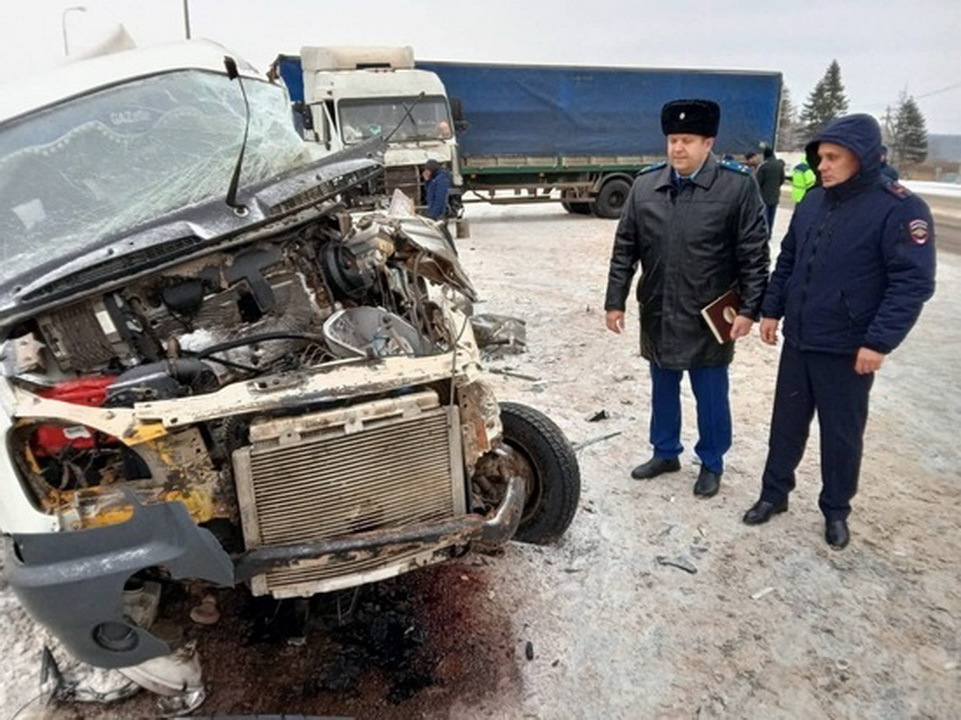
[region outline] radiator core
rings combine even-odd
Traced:
[[[312,540],[345,537],[358,533],[449,518],[466,510],[457,408],[436,406],[436,395],[428,392],[298,418],[270,421],[267,428],[252,429],[253,445],[235,451],[233,458],[245,541],[248,548],[299,543]],[[275,597],[303,596],[356,584],[358,574],[374,579],[395,574],[387,567],[427,561],[422,547],[418,552],[298,563],[292,567],[272,570],[251,582],[254,594],[272,593]]]

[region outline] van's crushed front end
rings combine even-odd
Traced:
[[[231,164],[216,159],[236,156],[247,119],[225,74],[180,71],[130,81],[130,96],[117,84],[0,124],[0,229],[17,240],[0,279],[1,431],[7,441],[0,457],[0,517],[7,579],[27,610],[83,662],[123,671],[157,692],[157,673],[143,671],[159,658],[178,658],[177,649],[150,633],[160,583],[188,579],[216,585],[248,584],[253,594],[300,598],[374,581],[451,557],[475,543],[498,546],[515,536],[538,543],[559,537],[573,518],[580,487],[576,459],[559,429],[536,410],[498,402],[483,381],[469,317],[474,291],[443,233],[431,222],[398,210],[352,215],[350,205],[382,172],[381,164],[362,155],[312,162],[279,110],[269,86],[246,91],[269,117],[251,122],[239,192],[229,206],[217,193],[226,186]],[[187,659],[169,689],[180,693],[199,677]],[[122,103],[147,96],[156,102],[139,114]]]

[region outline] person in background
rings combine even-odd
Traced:
[[[723,470],[723,458],[732,441],[728,367],[734,356],[734,341],[750,333],[767,282],[769,257],[763,205],[750,172],[742,167],[717,161],[711,153],[720,122],[720,108],[713,100],[674,100],[662,106],[661,129],[666,137],[668,162],[648,167],[637,177],[622,212],[612,248],[605,302],[607,329],[618,334],[624,331],[625,307],[635,272],[641,270],[636,292],[639,307],[641,355],[650,363],[652,398],[650,433],[653,457],[630,472],[633,479],[645,479],[680,470],[681,438],[680,382],[686,370],[696,399],[698,440],[694,449],[702,464],[692,492],[702,498],[717,494]],[[701,316],[702,309],[735,286],[741,297],[728,341],[719,343]]]
[[[743,165],[747,167],[752,173],[758,168],[758,163],[757,156],[755,152],[747,152],[744,157],[745,157]]]
[[[803,456],[812,419],[817,412],[820,435],[822,487],[818,503],[825,520],[825,540],[832,549],[842,549],[850,542],[847,521],[857,489],[871,386],[887,355],[897,348],[911,330],[935,287],[934,225],[927,204],[898,183],[885,180],[881,173],[881,133],[879,123],[869,115],[853,114],[832,121],[805,147],[809,163],[818,163],[821,185],[810,190],[794,213],[762,303],[761,340],[776,345],[779,319],[784,318],[783,340],[771,422],[768,453],[759,500],[743,515],[743,522],[755,526],[788,509],[788,496],[795,486],[795,472]]]
[[[441,221],[445,220],[447,215],[448,197],[451,185],[451,175],[437,160],[429,159],[422,170],[422,178],[424,182],[425,206],[424,214],[432,220]]]
[[[773,234],[774,218],[780,198],[781,189],[785,176],[783,163],[775,157],[773,148],[765,147],[763,151],[764,162],[757,169],[755,175],[760,191],[761,197],[766,209],[766,217],[768,225],[768,238]]]
[[[881,147],[881,172],[882,176],[891,181],[899,181],[899,173],[895,168],[888,164],[887,159],[888,150],[887,146],[883,145]]]
[[[806,158],[804,157],[793,167],[791,182],[792,188],[791,193],[793,202],[797,205],[811,188],[815,186],[817,179],[814,171],[808,163]]]

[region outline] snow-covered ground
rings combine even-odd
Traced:
[[[861,484],[851,521],[852,543],[843,553],[828,550],[816,501],[820,482],[815,431],[801,467],[790,510],[763,527],[745,527],[739,518],[757,497],[764,460],[778,352],[753,336],[740,342],[730,374],[736,436],[719,495],[703,501],[690,493],[697,471],[688,450],[682,471],[646,483],[630,480],[630,468],[648,458],[647,429],[650,395],[647,365],[637,356],[636,314],[629,313],[628,333],[616,337],[603,328],[603,297],[614,222],[565,214],[558,205],[496,207],[471,205],[472,237],[458,241],[460,256],[483,299],[476,311],[515,315],[527,320],[529,352],[492,363],[490,379],[500,399],[526,403],[547,412],[582,449],[578,454],[583,480],[582,504],[568,533],[557,547],[510,546],[500,558],[466,558],[453,575],[460,589],[451,603],[436,610],[436,620],[472,652],[496,639],[496,661],[470,685],[456,670],[459,657],[445,654],[438,662],[439,684],[400,704],[385,703],[375,715],[347,705],[340,713],[291,681],[283,708],[262,699],[262,676],[291,672],[309,663],[311,646],[243,649],[240,638],[227,637],[222,644],[256,660],[239,664],[231,681],[213,685],[200,714],[253,712],[393,718],[571,718],[862,718],[961,718],[961,451],[957,440],[961,419],[961,324],[961,255],[939,256],[939,288],[910,337],[886,362],[874,387]],[[34,696],[42,635],[0,583],[0,717],[9,717]],[[106,709],[60,710],[48,718],[139,718],[153,706],[143,697]],[[693,397],[684,383],[685,445],[694,445]],[[791,212],[780,209],[774,236],[783,237]],[[210,655],[203,659],[211,672],[228,658]],[[680,558],[693,572],[662,564]],[[428,635],[423,652],[437,651]],[[590,422],[603,409],[607,419]]]

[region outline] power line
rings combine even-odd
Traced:
[[[915,97],[916,100],[928,97],[948,91],[956,88],[961,87],[961,81],[960,81],[948,86],[923,94]]]

